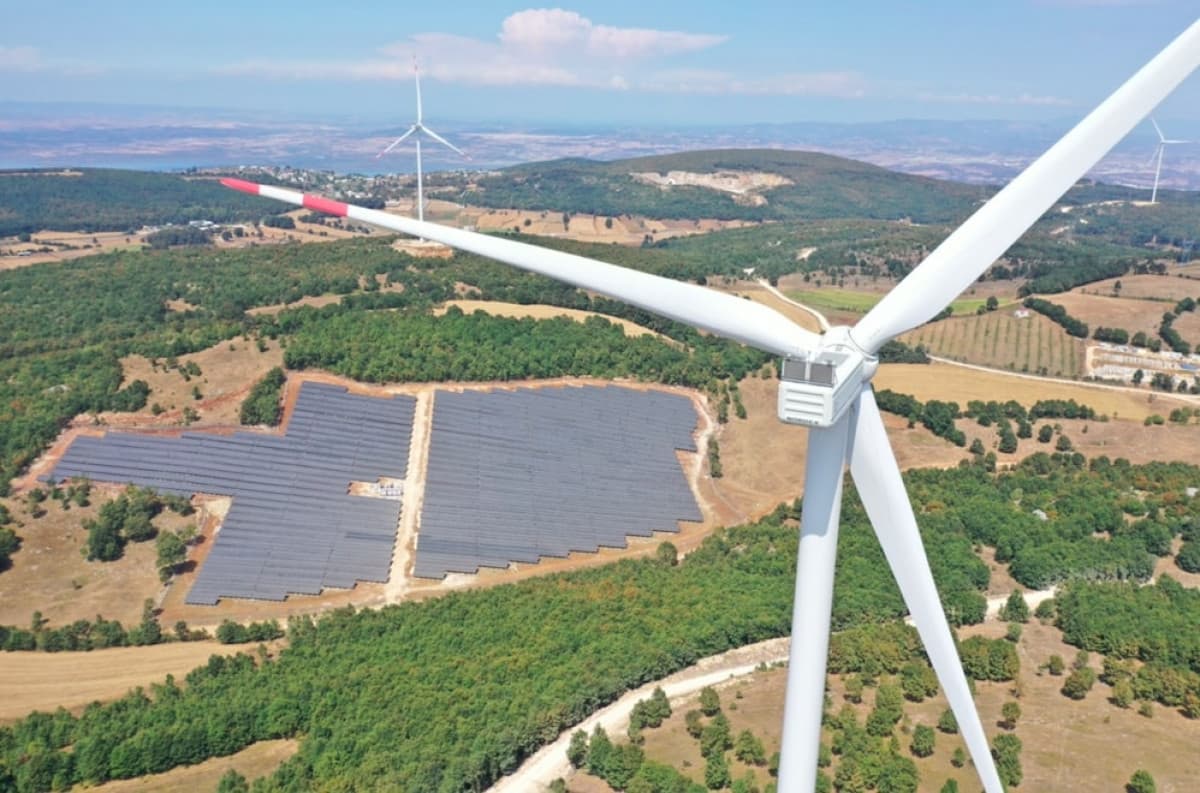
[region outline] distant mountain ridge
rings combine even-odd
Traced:
[[[993,193],[995,188],[949,182],[890,171],[884,168],[827,154],[773,149],[721,149],[648,156],[605,162],[573,158],[513,166],[475,180],[477,190],[467,193],[462,200],[480,206],[616,215],[633,214],[656,218],[710,218],[764,221],[848,217],[881,220],[910,220],[917,223],[950,223],[961,219]],[[647,172],[665,174],[675,171],[702,174],[758,172],[779,175],[790,183],[752,191],[766,200],[760,204],[741,202],[730,192],[693,185],[656,186],[637,179],[632,174]]]

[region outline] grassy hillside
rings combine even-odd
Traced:
[[[106,169],[82,169],[65,174],[61,171],[0,171],[0,237],[46,229],[98,231],[117,231],[149,225],[186,222],[203,219],[219,222],[254,220],[281,212],[281,204],[264,199],[233,193],[211,180],[191,180],[172,174]]]
[[[478,181],[479,191],[467,194],[464,200],[481,206],[594,213],[604,215],[638,214],[658,218],[711,217],[725,219],[768,220],[848,217],[883,220],[909,219],[922,224],[959,221],[992,192],[990,188],[970,186],[892,172],[869,164],[823,154],[777,150],[716,150],[647,157],[610,162],[569,159],[516,166]],[[731,194],[701,187],[679,186],[663,189],[636,181],[630,174],[645,172],[664,173],[675,170],[707,174],[720,171],[765,172],[785,177],[793,183],[760,192],[768,201],[759,207],[736,202]]]

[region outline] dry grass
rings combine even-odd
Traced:
[[[444,315],[449,307],[456,306],[466,314],[482,311],[495,316],[542,319],[565,317],[580,322],[594,316],[599,317],[621,328],[626,336],[631,337],[650,335],[662,338],[660,334],[630,321],[589,311],[537,304],[527,305],[504,302],[462,299],[448,301],[433,311],[436,316]]]
[[[1026,406],[1043,399],[1071,399],[1091,406],[1099,413],[1139,422],[1147,416],[1155,413],[1166,415],[1171,409],[1188,403],[1170,395],[1109,388],[1096,384],[1060,382],[979,370],[947,364],[934,363],[927,365],[882,365],[874,380],[874,386],[912,395],[923,401],[934,399],[957,402],[964,407],[969,400],[1015,400]]]
[[[1121,298],[1132,298],[1175,302],[1185,297],[1200,297],[1200,283],[1193,279],[1170,275],[1138,275],[1134,274],[1087,284],[1072,291],[1095,295],[1113,295],[1116,282],[1120,281],[1121,287],[1118,293]],[[1047,298],[1056,302],[1061,295],[1052,295]]]
[[[111,425],[126,425],[132,423],[161,426],[181,423],[184,407],[192,407],[201,417],[195,426],[212,425],[237,425],[242,402],[254,384],[272,368],[282,365],[283,354],[277,342],[264,340],[265,351],[259,351],[257,342],[235,338],[196,353],[179,357],[180,366],[193,361],[201,370],[201,375],[187,380],[178,369],[167,369],[163,360],[156,364],[141,356],[131,354],[121,360],[125,383],[140,379],[146,381],[151,388],[147,406],[160,405],[165,411],[156,417],[147,409],[136,414],[116,413],[102,414],[102,420]],[[196,400],[192,389],[199,387],[201,398]]]
[[[1016,318],[1011,310],[1001,310],[979,315],[948,319],[928,324],[902,336],[901,340],[911,345],[922,344],[934,355],[991,367],[1023,372],[1042,373],[1058,377],[1074,377],[1083,374],[1084,356],[1083,342],[1068,335],[1060,326],[1037,314],[1021,319]]]
[[[299,742],[291,739],[277,739],[255,743],[240,752],[224,757],[216,758],[191,766],[180,767],[164,773],[131,780],[113,781],[90,788],[101,793],[170,793],[183,790],[215,790],[223,774],[235,769],[249,781],[272,773],[285,761],[294,755],[299,747]]]
[[[1160,301],[1121,297],[1092,293],[1073,292],[1048,296],[1049,301],[1063,306],[1070,315],[1087,323],[1091,332],[1100,326],[1125,329],[1132,336],[1140,330],[1152,338],[1157,337],[1157,331],[1164,312],[1170,310],[1171,306]]]
[[[22,539],[22,546],[12,557],[12,567],[0,574],[0,624],[27,626],[33,611],[39,609],[54,627],[80,619],[94,619],[98,613],[129,626],[141,619],[143,600],[156,597],[162,589],[156,570],[156,554],[153,541],[128,544],[121,559],[111,562],[88,562],[81,553],[88,535],[81,522],[95,517],[100,506],[121,490],[117,487],[95,485],[93,489],[90,506],[64,511],[57,501],[47,500],[43,505],[45,515],[33,519],[26,510],[24,502],[9,501],[10,508],[19,521],[16,531]],[[195,517],[182,517],[166,510],[153,521],[160,530],[174,530],[195,522]]]
[[[32,651],[0,653],[0,721],[10,721],[23,717],[33,710],[51,711],[60,706],[75,711],[94,701],[116,699],[135,687],[164,681],[168,674],[180,678],[215,654],[230,655],[248,648],[220,644],[213,641],[181,643],[177,642],[145,647],[127,647],[81,652],[48,653]]]
[[[807,330],[820,333],[820,325],[813,313],[781,299],[758,283],[753,281],[738,281],[727,287],[718,287],[722,291],[726,291],[736,295],[748,298],[753,301],[768,306]]]
[[[990,738],[1003,732],[997,725],[1002,704],[1014,698],[1013,689],[1019,688],[1022,713],[1015,732],[1024,745],[1021,757],[1024,774],[1021,789],[1070,793],[1117,789],[1139,767],[1152,772],[1161,791],[1190,791],[1195,773],[1195,744],[1200,735],[1200,724],[1157,705],[1152,720],[1108,703],[1109,688],[1100,682],[1081,703],[1066,699],[1059,691],[1064,678],[1038,674],[1038,668],[1054,653],[1071,660],[1076,650],[1062,643],[1060,631],[1035,623],[1028,624],[1018,648],[1022,664],[1019,683],[977,683],[976,703]],[[717,688],[734,736],[746,728],[762,739],[768,756],[779,749],[786,670],[771,668]],[[684,714],[698,707],[698,695],[672,703],[673,714],[662,727],[644,732],[647,758],[672,765],[696,781],[703,782],[704,763],[696,741],[685,733]],[[977,790],[977,778],[971,765],[956,770],[949,761],[955,748],[963,745],[960,736],[937,733],[934,755],[916,761],[921,777],[920,791],[938,791],[947,778],[956,778],[962,790]],[[947,704],[941,695],[921,703],[905,703],[906,723],[911,727],[922,723],[933,727]],[[769,779],[765,769],[748,768],[728,755],[733,780],[752,770],[762,787]],[[607,791],[592,778],[577,773],[568,783],[571,791]],[[844,680],[833,674],[828,680],[836,711],[844,707]],[[962,630],[963,635],[985,634],[995,638],[1003,634],[1004,623],[994,623]],[[866,689],[863,705],[852,706],[862,724],[873,702],[874,689]],[[908,756],[909,735],[900,733],[902,751]],[[826,730],[823,740],[828,743],[832,735]]]

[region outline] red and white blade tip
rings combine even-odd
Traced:
[[[315,195],[301,193],[283,188],[259,184],[233,178],[221,178],[220,183],[229,188],[250,194],[283,201],[302,206],[308,209],[336,216],[345,217],[348,213],[348,204]]]
[[[256,195],[259,195],[259,185],[255,183],[233,178],[221,178],[219,181],[223,186],[240,191]]]

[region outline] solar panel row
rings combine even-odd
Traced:
[[[401,502],[352,496],[346,491],[350,481],[374,481],[381,477],[403,479],[406,473],[415,400],[405,397],[382,399],[348,394],[345,388],[317,383],[303,384],[284,437],[242,432],[227,436],[187,433],[178,439],[109,432],[104,438],[77,438],[53,471],[52,478],[86,477],[100,481],[128,482],[176,494],[208,493],[234,496],[233,504],[186,600],[192,604],[215,604],[222,596],[281,600],[289,593],[317,594],[325,587],[351,588],[356,581],[387,581]]]
[[[696,413],[689,399],[671,394],[614,387],[589,387],[437,394],[415,568],[418,577],[442,578],[449,572],[475,573],[481,566],[506,567],[512,562],[535,562],[543,556],[563,556],[572,551],[596,551],[600,546],[625,547],[627,535],[648,536],[655,530],[676,531],[677,521],[702,519],[674,450],[694,451]]]

